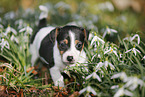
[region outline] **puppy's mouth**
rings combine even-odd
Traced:
[[[62,62],[66,65],[71,65],[75,63],[76,62],[73,61],[69,62]]]

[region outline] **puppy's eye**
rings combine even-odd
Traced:
[[[65,47],[66,49],[67,44],[66,46],[66,43],[62,42],[61,44],[60,42],[60,46],[59,44],[60,48],[64,49]]]
[[[82,42],[80,42],[76,44],[76,48],[79,50],[83,49],[82,48]]]

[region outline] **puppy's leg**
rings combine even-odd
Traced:
[[[58,85],[61,87],[64,87],[64,84],[63,77],[60,72],[59,67],[55,66],[51,68],[50,71],[51,76],[55,86],[59,86]]]

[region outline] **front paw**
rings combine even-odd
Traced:
[[[63,79],[64,79],[62,75],[59,79],[54,82],[55,86],[64,87],[64,83]]]

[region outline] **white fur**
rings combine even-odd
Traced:
[[[64,85],[63,77],[60,72],[60,68],[59,67],[55,65],[54,67],[50,68],[50,73],[55,86],[59,86],[58,85],[61,87],[65,86]]]
[[[69,56],[73,56],[74,62],[74,63],[79,62],[85,62],[86,55],[83,49],[80,53],[80,51],[76,49],[75,44],[76,46],[75,41],[75,33],[74,33],[71,31],[69,31],[69,34],[71,42],[70,49],[63,54],[63,62],[68,62],[67,57]],[[81,56],[85,58],[83,58],[79,57]]]
[[[57,46],[57,41],[56,39],[55,44],[53,48],[54,53],[53,51],[54,63],[55,63],[53,67],[51,68],[50,69],[50,73],[55,86],[59,86],[58,85],[63,88],[64,84],[63,78],[64,79],[60,72],[67,66],[62,62],[67,62],[67,56],[73,56],[74,60],[75,63],[71,65],[73,65],[77,62],[82,63],[86,62],[86,54],[83,49],[81,52],[75,48],[75,33],[74,33],[70,31],[69,32],[70,39],[71,41],[71,45],[69,50],[64,53],[62,57],[61,56],[59,50]],[[41,56],[39,56],[39,50],[41,43],[41,42],[47,34],[48,34],[55,28],[53,27],[47,27],[43,28],[37,33],[33,42],[30,46],[30,51],[32,55],[32,59],[31,60],[32,66],[34,66],[34,64],[37,58],[40,57],[41,59]],[[45,61],[43,58],[42,59]],[[47,64],[49,64],[48,62]]]
[[[73,56],[73,57],[75,61],[74,61],[75,63],[70,65],[72,65],[72,66],[77,62],[82,63],[86,62],[86,54],[83,49],[81,52],[75,48],[75,34],[73,32],[69,31],[69,35],[71,40],[71,45],[69,50],[64,53],[62,58],[61,60],[61,56],[57,47],[57,42],[56,40],[55,45],[53,49],[54,53],[53,53],[55,65],[50,70],[51,76],[55,85],[56,86],[60,85],[58,86],[62,87],[64,86],[64,82],[63,79],[64,79],[60,72],[61,71],[65,68],[65,64],[64,66],[63,62],[67,62],[67,56]]]
[[[54,67],[51,68],[50,71],[51,76],[55,86],[56,86],[60,85],[58,86],[63,87],[64,86],[63,77],[60,72],[61,71],[65,68],[65,66],[62,61],[61,58],[61,54],[60,56],[59,50],[57,46],[57,41],[56,39],[55,44],[53,48],[54,54],[53,52],[54,60],[54,64],[55,62]]]
[[[53,27],[45,27],[41,29],[40,30],[36,35],[32,44],[30,44],[30,52],[32,55],[31,61],[32,65],[33,67],[35,62],[39,56],[39,49],[42,41],[46,35],[50,33],[53,29],[56,29]]]
[[[53,52],[55,66],[57,66],[61,72],[65,67],[65,66],[62,61],[61,56],[59,52],[59,50],[57,46],[57,41],[56,39],[55,44],[53,48],[54,54]]]

